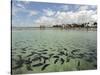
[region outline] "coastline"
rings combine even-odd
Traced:
[[[71,30],[80,31],[97,31],[97,28],[65,28],[67,29],[63,28],[51,27],[39,28],[41,27],[12,27],[12,31],[21,30],[66,30],[71,31],[69,30],[73,31]]]

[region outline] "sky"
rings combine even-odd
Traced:
[[[97,6],[95,5],[86,5],[72,4],[68,4],[52,3],[39,2],[27,1],[12,1],[12,26],[21,27],[37,27],[41,25],[50,26],[60,24],[70,24],[77,23],[77,24],[89,22],[93,22],[97,21]]]

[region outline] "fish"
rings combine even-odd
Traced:
[[[26,51],[26,49],[27,47],[23,48],[21,48],[21,50]]]
[[[29,71],[33,71],[33,69],[32,69],[30,64],[26,65],[27,70]]]
[[[55,49],[51,51],[57,51]]]
[[[68,57],[67,58],[66,62],[69,62],[70,60]]]
[[[18,55],[19,59],[22,59],[22,56],[20,55]]]
[[[27,53],[25,52],[20,52],[23,53]]]
[[[49,51],[47,49],[43,49],[45,50],[41,50],[44,51]]]
[[[50,58],[55,54],[49,54]]]
[[[53,48],[48,48],[51,49]]]
[[[37,58],[32,59],[32,61],[37,61],[37,60],[41,61],[41,58],[39,57],[35,57]]]
[[[68,56],[68,53],[66,52],[65,56]]]
[[[40,52],[34,52],[34,53],[39,55],[40,54],[42,53]]]
[[[78,59],[77,65],[77,69],[80,70],[80,61]]]
[[[96,52],[96,50],[91,50],[92,52]]]
[[[63,54],[56,54],[60,56],[61,55]]]
[[[48,54],[45,52],[41,53],[44,54]]]
[[[19,59],[20,60],[16,60],[16,64],[18,65],[11,69],[17,69],[22,67],[24,62],[24,60],[23,60],[21,55],[18,55]]]
[[[83,58],[85,55],[81,53],[79,54],[78,54],[80,58]]]
[[[88,55],[94,55],[94,53],[90,52],[92,53],[88,53]]]
[[[25,64],[31,64],[32,62],[29,57],[28,60],[25,60]]]
[[[18,65],[23,65],[24,61],[25,60],[19,60],[15,63]]]
[[[80,61],[78,61],[77,65],[79,68],[80,65]]]
[[[24,41],[18,41],[20,42],[27,43]]]
[[[21,55],[18,55],[19,59],[19,61],[23,60]]]
[[[96,60],[97,60],[97,57],[96,56],[92,57]]]
[[[59,58],[59,56],[53,56],[53,58]]]
[[[62,58],[61,59],[61,64],[63,64],[65,60]]]
[[[43,65],[45,63],[40,63],[32,65],[32,67],[38,67]]]
[[[97,64],[96,64],[92,66],[96,67],[94,68],[97,68]]]
[[[42,71],[46,69],[46,67],[50,65],[51,64],[45,64],[41,69]]]
[[[41,50],[40,50],[37,52],[45,52]]]
[[[69,56],[73,59],[78,58],[74,55]]]
[[[66,50],[68,49],[64,48],[65,51],[68,51]]]
[[[10,50],[17,50],[17,48],[13,48]]]
[[[44,60],[43,63],[46,63],[46,60]]]
[[[72,50],[71,53],[72,54],[74,55],[74,52],[77,52],[81,50],[79,49],[74,49],[76,50]]]
[[[56,59],[54,62],[55,65],[59,59]]]
[[[24,65],[21,64],[19,65],[18,65],[12,68],[13,69],[17,69],[22,67]]]
[[[43,63],[47,63],[45,62],[50,59],[50,57],[42,56],[43,55],[39,56],[44,59]]]
[[[12,54],[16,54],[16,52],[12,52]]]
[[[60,54],[65,55],[65,53],[64,52],[60,52]]]
[[[44,56],[40,56],[45,60],[49,59],[49,57]]]
[[[94,60],[90,59],[84,59],[88,62],[92,62]]]
[[[27,57],[29,57],[35,54],[35,52],[30,52],[32,53],[26,56]]]
[[[30,54],[25,57],[29,57],[33,55],[34,54]]]
[[[33,40],[36,41],[38,40]]]
[[[17,62],[17,60],[13,58],[11,58],[11,60]]]

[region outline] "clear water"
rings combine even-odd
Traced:
[[[38,29],[34,30],[30,29],[32,30],[13,30],[12,33],[12,73],[17,74],[35,73],[49,72],[53,72],[70,71],[87,70],[96,69],[97,67],[97,47],[97,32],[95,31],[84,31],[78,30],[80,31],[72,30],[51,30],[53,29],[45,30],[40,30]],[[44,60],[41,56],[49,57],[50,54],[54,54],[48,59],[47,59],[45,63],[42,62],[44,62]],[[31,60],[38,57],[42,58],[40,60],[33,61]],[[29,60],[32,61],[31,63],[27,64],[26,62],[25,64],[25,60]],[[44,64],[43,65],[37,66],[32,66],[39,63],[43,63]],[[62,52],[67,53],[67,55],[61,54],[63,55],[58,55]],[[20,67],[14,68],[17,66],[22,62],[20,61],[23,61]],[[36,52],[41,54],[36,54],[36,53],[32,55],[31,56],[32,52]],[[50,64],[46,66],[44,70],[43,68],[45,64]],[[48,51],[44,51],[44,54],[42,54],[43,49]],[[58,56],[59,58],[54,57],[54,56]],[[55,64],[55,62],[58,58],[58,60]],[[20,57],[21,55],[21,59]],[[76,50],[77,49],[79,50]],[[61,60],[62,59],[64,60]]]

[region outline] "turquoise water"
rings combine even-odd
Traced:
[[[45,30],[41,30],[37,29],[35,30],[30,29],[32,30],[13,30],[12,33],[12,73],[17,74],[35,73],[49,72],[53,72],[70,71],[87,70],[96,69],[97,67],[97,33],[96,31],[92,31],[70,30],[51,30],[53,29]],[[32,53],[33,51],[33,55]],[[36,57],[36,61],[35,59]]]

